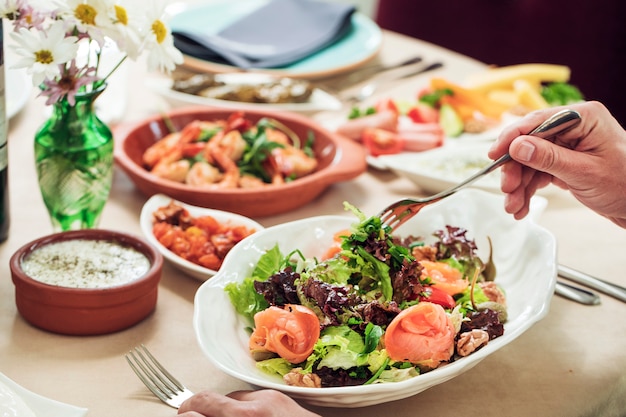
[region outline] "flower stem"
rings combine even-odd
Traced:
[[[120,60],[102,80],[104,82],[117,70],[126,59],[127,57],[127,55],[126,55],[120,59]]]

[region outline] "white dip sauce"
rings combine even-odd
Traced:
[[[147,257],[132,247],[109,241],[100,240],[76,239],[47,244],[36,249],[22,260],[22,268],[27,275],[36,280],[51,285],[76,288],[102,288],[118,286],[139,278],[145,274],[150,268],[150,263]]]

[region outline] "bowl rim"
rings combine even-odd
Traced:
[[[90,295],[95,296],[103,296],[118,297],[122,294],[133,290],[151,286],[160,281],[160,273],[163,262],[163,257],[157,249],[141,237],[120,231],[97,229],[86,229],[58,232],[37,238],[23,245],[15,251],[9,260],[9,264],[13,282],[17,288],[18,282],[41,294],[51,292],[82,297]],[[110,287],[94,288],[72,287],[53,285],[34,279],[24,272],[21,265],[24,258],[38,248],[52,243],[78,239],[95,240],[106,240],[119,242],[131,246],[147,257],[150,263],[149,269],[141,276],[131,281]]]

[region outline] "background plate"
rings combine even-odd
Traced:
[[[313,92],[311,98],[307,102],[299,103],[279,103],[275,104],[267,103],[253,103],[209,98],[173,90],[171,87],[173,83],[171,79],[159,77],[161,78],[148,78],[145,83],[149,88],[166,99],[174,106],[187,105],[201,105],[225,107],[239,109],[244,109],[248,108],[281,111],[306,112],[340,110],[342,106],[341,102],[335,97],[326,91],[316,88]],[[251,79],[250,84],[255,84],[254,79],[258,79],[258,82],[266,81],[270,75],[257,73],[232,73],[220,75],[224,78],[232,78],[235,82],[239,78],[245,77]],[[244,79],[241,83],[247,83]]]
[[[352,16],[353,30],[341,40],[330,46],[308,57],[288,66],[274,69],[263,69],[257,71],[299,78],[320,78],[334,75],[348,71],[361,65],[374,57],[378,52],[382,43],[382,33],[379,27],[368,17],[356,11]],[[169,24],[172,30],[196,30],[200,28],[212,34],[217,33],[244,15],[268,2],[268,0],[227,0],[183,9],[181,5],[175,5],[168,9],[172,15]],[[225,72],[240,71],[238,67],[202,60],[186,55],[184,66],[197,71],[214,72]]]
[[[376,162],[400,176],[407,178],[417,185],[424,192],[430,194],[436,194],[457,185],[488,165],[492,161],[487,154],[492,142],[479,142],[477,143],[453,144],[423,152],[408,152],[392,155],[383,155],[376,158]],[[476,181],[469,187],[478,188],[495,193],[500,194],[500,187],[501,181],[499,168]],[[551,184],[538,190],[539,194],[546,196],[553,192],[557,187]]]

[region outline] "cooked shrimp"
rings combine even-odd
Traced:
[[[200,161],[194,164],[188,172],[185,181],[187,184],[195,186],[203,186],[213,184],[221,180],[222,176],[218,168],[206,162]]]
[[[240,179],[239,180],[239,187],[242,188],[246,189],[257,188],[263,187],[267,185],[262,179],[251,175],[241,175]]]
[[[276,148],[272,150],[271,154],[279,170],[283,176],[298,178],[311,173],[317,168],[318,163],[316,159],[309,156],[302,150],[294,147],[288,146],[290,147]]]
[[[266,128],[268,129],[264,130],[268,140],[274,142],[279,143],[283,145],[292,146],[292,144],[288,136],[283,132],[279,130],[270,128]]]
[[[179,131],[168,135],[147,148],[143,155],[143,163],[149,168],[153,167],[164,157],[174,152],[177,147],[179,139],[181,135]]]
[[[185,181],[190,169],[190,162],[184,159],[180,160],[167,161],[162,159],[159,163],[156,164],[150,172],[158,177],[178,182],[183,182]]]
[[[240,172],[234,160],[230,159],[227,154],[223,153],[219,148],[210,148],[210,156],[216,163],[223,172],[222,179],[218,182],[211,185],[212,187],[219,188],[236,188],[238,185],[240,176]]]

